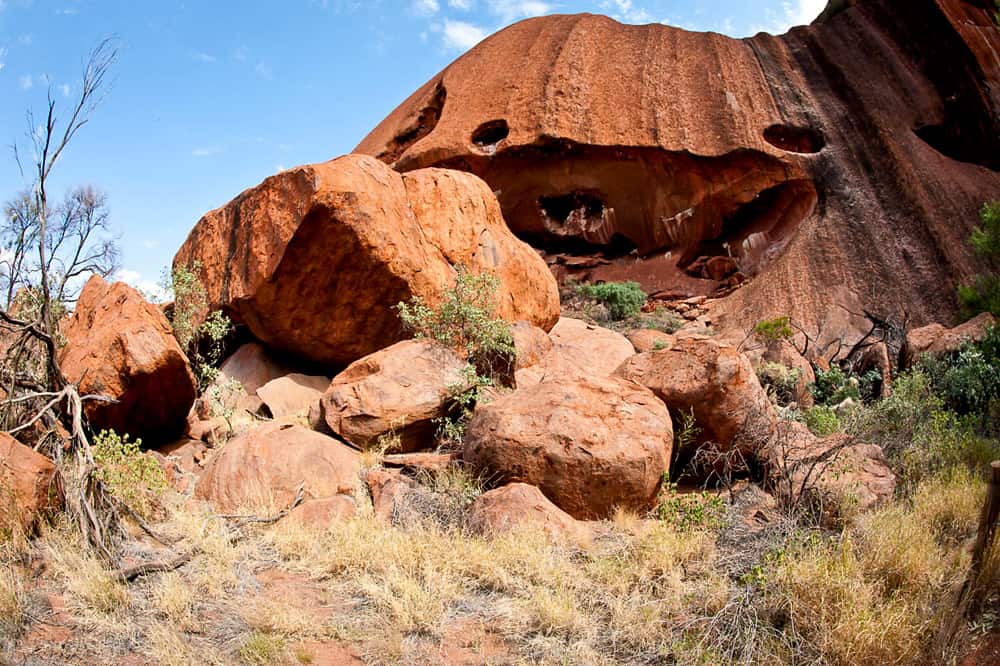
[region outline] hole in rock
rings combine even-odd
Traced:
[[[497,145],[502,141],[508,137],[510,129],[506,120],[501,119],[486,122],[479,126],[472,134],[472,142],[480,148],[489,153],[495,152]]]
[[[997,139],[987,140],[981,140],[976,137],[977,133],[973,132],[974,126],[970,124],[963,128],[959,123],[943,123],[935,125],[928,125],[914,130],[915,134],[924,142],[946,157],[962,162],[979,165],[995,171],[1000,170],[1000,155],[997,151]]]
[[[483,178],[497,195],[510,230],[540,251],[559,280],[638,281],[648,294],[684,296],[708,295],[732,288],[734,270],[716,261],[709,276],[691,274],[685,269],[701,256],[732,256],[744,278],[754,276],[787,247],[802,221],[812,214],[818,197],[811,181],[795,175],[798,168],[764,152],[745,149],[710,157],[646,147],[592,146],[544,136],[536,144],[508,147],[487,159],[481,155],[463,156],[470,171]],[[451,157],[446,166],[455,166],[459,161]]]
[[[820,133],[810,128],[781,124],[774,124],[765,129],[763,135],[766,141],[777,148],[790,152],[809,154],[820,152],[825,145],[825,141]]]
[[[376,157],[388,165],[397,161],[401,155],[413,145],[429,134],[435,128],[439,121],[447,98],[447,92],[440,80],[433,90],[429,99],[422,109],[419,115],[387,145],[385,150]]]

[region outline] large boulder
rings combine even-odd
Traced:
[[[245,433],[231,440],[207,463],[195,489],[196,497],[212,502],[218,511],[229,512],[260,508],[281,508],[290,504],[302,485],[305,500],[329,498],[338,495],[353,496],[360,481],[361,464],[358,452],[332,438],[297,425],[277,423],[270,423]]]
[[[463,387],[468,379],[463,373],[466,363],[457,353],[435,342],[427,340],[406,340],[358,360],[335,377],[320,400],[320,416],[331,431],[359,448],[367,448],[383,437],[394,440],[393,451],[411,452],[433,445],[434,419],[444,416],[454,390]]]
[[[988,330],[997,324],[992,314],[988,313],[982,313],[976,317],[956,327],[949,329],[940,324],[936,323],[909,331],[906,338],[905,353],[907,365],[913,365],[923,354],[942,354],[956,351],[969,342],[979,342],[985,337]]]
[[[535,485],[561,509],[578,519],[608,518],[617,507],[643,512],[654,506],[664,471],[668,470],[673,440],[670,412],[656,396],[636,383],[609,377],[555,379],[519,390],[477,407],[464,440],[463,459],[472,469],[498,484],[520,482]]]
[[[31,529],[39,519],[59,509],[62,505],[62,492],[54,465],[48,458],[22,444],[6,433],[0,433],[0,533],[9,526],[18,524],[24,529]]]
[[[537,358],[532,365],[519,369],[515,374],[517,385],[525,387],[551,379],[563,379],[573,377],[597,377],[610,375],[628,358],[635,353],[632,343],[622,335],[614,331],[573,318],[561,317],[549,333],[552,348],[545,352],[543,346],[538,348],[545,353],[537,353]]]
[[[559,267],[584,280],[638,280],[648,293],[664,292],[672,298],[733,291],[712,310],[716,330],[749,330],[759,320],[787,313],[811,332],[818,329],[851,345],[871,327],[862,312],[907,314],[917,326],[956,314],[955,285],[986,268],[966,243],[981,206],[1000,192],[1000,39],[989,0],[866,0],[851,3],[808,26],[777,36],[761,33],[743,40],[659,24],[624,25],[606,17],[587,14],[546,16],[519,22],[479,43],[417,89],[355,148],[403,171],[442,165],[477,173],[496,191],[509,227],[551,253],[595,255],[604,261],[563,262]],[[734,291],[728,276],[734,258],[747,282]],[[697,269],[702,258],[727,270],[707,275]],[[850,308],[839,329],[827,317]]]
[[[170,325],[161,311],[146,301],[133,287],[121,282],[110,284],[95,274],[85,285],[72,316],[64,326],[65,346],[59,355],[59,363],[67,379],[78,386],[81,394],[104,395],[116,401],[112,403],[92,401],[85,402],[85,413],[95,429],[113,429],[121,434],[127,433],[150,444],[174,440],[185,428],[185,419],[196,395],[196,384],[186,357],[174,337]]]
[[[297,373],[287,375],[274,379],[257,389],[256,394],[267,408],[273,418],[278,419],[284,419],[307,416],[311,407],[319,401],[325,391],[329,386],[331,381],[330,377],[308,375]]]
[[[466,527],[473,533],[485,536],[495,536],[519,529],[534,528],[543,530],[551,540],[562,543],[586,543],[590,536],[588,528],[552,503],[537,487],[522,483],[513,483],[489,491],[477,498],[467,510]]]
[[[210,308],[222,308],[268,346],[326,366],[343,366],[404,338],[394,305],[417,295],[433,306],[456,279],[456,266],[463,265],[473,273],[488,272],[499,277],[498,314],[509,320],[523,319],[548,330],[558,318],[559,302],[556,283],[537,254],[508,230],[493,192],[483,181],[467,173],[437,169],[422,170],[403,176],[373,158],[351,154],[328,162],[284,171],[201,218],[174,259],[174,266],[194,266],[208,293]]]
[[[736,447],[749,454],[767,442],[776,427],[776,414],[749,360],[735,348],[708,338],[677,339],[672,348],[639,354],[625,361],[615,374],[651,389],[675,413],[693,413],[698,432],[694,442],[699,445],[710,442],[724,452]]]

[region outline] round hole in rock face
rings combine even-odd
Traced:
[[[781,124],[774,124],[764,130],[763,135],[765,140],[772,145],[785,151],[810,154],[820,152],[825,145],[825,140],[819,132],[810,128]]]
[[[481,148],[486,149],[494,148],[509,135],[509,127],[506,120],[501,119],[489,121],[480,125],[472,134],[472,142]]]

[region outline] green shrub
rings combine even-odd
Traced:
[[[870,402],[878,397],[876,388],[882,380],[881,374],[876,370],[871,370],[861,375],[857,375],[846,373],[838,365],[831,365],[830,369],[826,371],[817,369],[815,373],[816,381],[809,387],[817,404],[821,405],[836,406],[848,398],[858,401]]]
[[[726,504],[721,496],[704,491],[700,492],[680,493],[675,483],[669,483],[665,480],[659,501],[655,511],[656,515],[659,519],[669,523],[679,532],[686,532],[700,530],[715,530],[722,527],[726,511]]]
[[[141,439],[131,443],[127,434],[121,437],[113,431],[103,430],[94,439],[92,452],[97,468],[97,474],[109,492],[143,516],[150,516],[156,507],[159,499],[167,488],[166,474],[155,458],[140,451]]]
[[[647,295],[636,281],[628,281],[626,282],[611,282],[595,284],[582,284],[576,289],[579,295],[599,301],[608,306],[610,315],[613,320],[619,321],[637,315],[646,301]]]
[[[402,324],[418,338],[432,339],[463,354],[485,377],[498,378],[512,365],[516,352],[510,325],[496,314],[500,279],[489,273],[473,274],[459,265],[455,286],[443,291],[441,303],[436,307],[430,307],[417,295],[407,303],[401,302],[396,305]]]
[[[837,415],[831,407],[823,405],[817,405],[802,412],[802,417],[806,425],[812,433],[819,437],[825,437],[840,431],[841,427],[840,421]]]
[[[791,318],[787,315],[783,315],[772,319],[759,321],[754,327],[753,332],[758,339],[766,344],[774,343],[783,340],[787,340],[794,336],[794,331],[791,325]]]
[[[756,373],[761,385],[772,395],[779,405],[787,405],[796,401],[798,384],[802,377],[801,369],[791,368],[780,363],[764,362],[758,366]]]
[[[187,266],[176,266],[171,273],[164,275],[160,285],[174,296],[173,306],[167,313],[176,339],[188,358],[198,383],[199,392],[205,391],[218,376],[217,366],[221,363],[225,352],[225,343],[235,327],[231,319],[220,311],[209,312],[199,324],[199,320],[209,307],[206,290],[196,274],[200,267],[199,261]]]
[[[953,355],[925,356],[919,361],[918,366],[932,381],[935,391],[940,397],[946,407],[961,415],[971,414],[982,417],[990,413],[992,404],[1000,399],[1000,358],[992,358],[977,345],[967,344]]]
[[[981,225],[975,228],[970,238],[970,242],[976,254],[985,259],[992,269],[989,273],[976,275],[971,285],[959,285],[958,296],[964,317],[969,318],[981,312],[990,312],[1000,318],[1000,242],[1000,201],[985,204],[980,213]]]

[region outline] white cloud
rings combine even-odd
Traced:
[[[25,46],[29,46],[33,43],[33,39],[34,39],[32,34],[24,34],[19,36],[17,40],[20,45]]]
[[[446,48],[464,51],[469,49],[477,44],[481,41],[488,35],[487,31],[480,27],[466,22],[459,21],[445,20],[443,30],[443,43]]]
[[[487,0],[487,2],[490,12],[497,16],[506,23],[511,22],[518,19],[539,16],[551,12],[553,8],[551,4],[538,0]]]
[[[160,285],[153,281],[145,278],[138,272],[130,269],[120,269],[111,277],[117,281],[121,281],[131,285],[137,289],[148,299],[154,302],[163,302],[171,299],[172,295]]]
[[[440,8],[438,0],[412,0],[411,4],[411,8],[414,13],[423,16],[430,16],[436,14]]]
[[[153,249],[159,246],[159,241],[153,240],[146,240],[141,243],[142,246],[147,249]]]
[[[194,149],[191,154],[196,157],[206,157],[215,155],[220,153],[222,149],[217,146],[211,146],[207,147],[202,147]]]
[[[254,69],[255,73],[262,78],[269,80],[273,78],[273,70],[271,66],[262,61],[257,63]]]
[[[3,47],[0,47],[0,72],[2,72],[5,67],[4,59],[7,53],[7,49]],[[0,9],[2,9],[2,0],[0,0]]]
[[[27,90],[33,87],[33,77],[30,74],[19,77],[19,85],[23,90]]]
[[[624,22],[635,23],[646,23],[654,21],[651,15],[645,8],[634,6],[632,0],[603,0],[599,5],[606,10],[612,10],[614,13],[614,18]]]
[[[782,2],[781,10],[777,11],[769,9],[765,11],[765,19],[763,23],[753,26],[753,33],[762,31],[774,34],[781,34],[788,31],[792,27],[809,24],[819,16],[827,5],[826,0],[795,0]]]
[[[203,52],[195,53],[195,59],[201,62],[206,63],[212,63],[216,62],[217,58],[209,54]]]
[[[60,9],[55,12],[59,15],[65,15],[69,16],[73,15],[77,15],[80,11],[76,8],[64,8]]]
[[[64,97],[69,97],[71,90],[70,84],[61,84],[58,88],[61,93]]]
[[[463,11],[467,11],[471,9],[474,3],[474,0],[448,0],[448,5],[452,8],[457,9]]]

